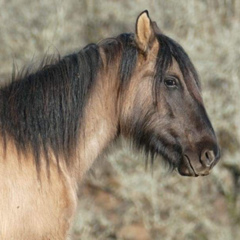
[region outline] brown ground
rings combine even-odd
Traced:
[[[154,165],[153,177],[150,171],[145,171],[143,158],[126,147],[124,143],[109,155],[106,160],[100,160],[94,168],[93,173],[87,177],[80,190],[79,211],[77,215],[73,232],[75,240],[111,239],[138,240],[169,240],[217,240],[231,240],[240,239],[240,202],[239,198],[240,180],[240,151],[240,113],[239,109],[240,83],[240,1],[232,0],[188,0],[184,1],[170,0],[144,0],[128,1],[104,0],[100,1],[88,0],[79,1],[75,0],[44,0],[38,1],[22,0],[14,1],[0,0],[0,75],[3,81],[10,78],[13,60],[20,68],[28,64],[34,59],[39,59],[46,53],[58,52],[64,54],[80,48],[89,43],[124,32],[133,31],[136,17],[142,10],[148,9],[152,17],[166,34],[180,42],[192,59],[202,79],[203,94],[206,107],[218,135],[222,151],[222,159],[211,175],[203,178],[184,178],[175,173],[168,173],[158,161]]]

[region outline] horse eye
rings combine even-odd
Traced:
[[[172,88],[177,87],[177,80],[173,78],[168,78],[170,79],[166,79],[165,78],[164,83],[167,87]]]

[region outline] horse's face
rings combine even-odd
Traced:
[[[153,24],[145,11],[138,17],[136,28],[136,41],[139,52],[138,60],[135,71],[123,98],[121,120],[121,126],[122,134],[132,139],[136,146],[142,148],[151,155],[161,155],[165,159],[174,167],[178,168],[180,174],[190,176],[207,175],[219,159],[219,149],[213,128],[212,127],[204,107],[196,72],[189,59],[181,47],[167,37],[158,35],[155,23]],[[170,57],[161,53],[161,51],[168,51],[172,51],[171,59],[167,62],[163,62],[165,57]]]

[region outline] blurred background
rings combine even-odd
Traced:
[[[143,157],[129,149],[126,143],[119,141],[119,146],[104,159],[98,160],[93,169],[81,185],[79,195],[79,210],[76,217],[73,233],[73,240],[115,239],[132,240],[157,240],[161,239],[192,240],[198,239],[205,240],[225,240],[240,239],[240,108],[240,0],[157,0],[139,0],[133,1],[121,0],[40,0],[36,1],[26,0],[0,0],[0,76],[2,81],[11,79],[13,61],[20,69],[35,60],[40,59],[47,53],[59,53],[63,55],[79,49],[91,42],[97,42],[103,38],[115,36],[123,32],[134,32],[136,18],[141,11],[148,9],[152,19],[156,21],[164,33],[177,41],[182,45],[193,61],[201,77],[204,101],[221,145],[222,155],[221,161],[208,177],[190,178],[180,176],[177,172],[169,173],[159,161],[155,161],[153,174],[150,170],[145,171],[145,161]]]

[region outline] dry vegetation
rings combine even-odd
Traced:
[[[80,1],[74,0],[44,0],[40,1],[20,0],[0,0],[0,75],[2,80],[10,79],[13,60],[20,67],[28,64],[34,59],[39,59],[46,53],[59,52],[63,54],[80,48],[90,42],[96,42],[103,38],[116,35],[119,33],[133,31],[136,17],[141,10],[148,9],[152,17],[165,33],[181,43],[192,59],[201,76],[203,88],[203,94],[206,107],[218,135],[222,150],[222,160],[210,176],[202,178],[184,178],[175,173],[169,174],[159,162],[155,162],[153,176],[150,171],[145,171],[144,160],[141,156],[130,151],[124,142],[104,160],[99,160],[94,169],[94,174],[89,174],[79,193],[80,197],[79,210],[73,231],[74,239],[91,240],[95,239],[156,240],[162,239],[191,240],[199,239],[208,240],[231,240],[240,239],[240,130],[240,113],[239,109],[240,77],[240,1],[234,0],[187,0],[183,1],[167,0],[110,1],[106,0],[99,1],[89,0]]]

